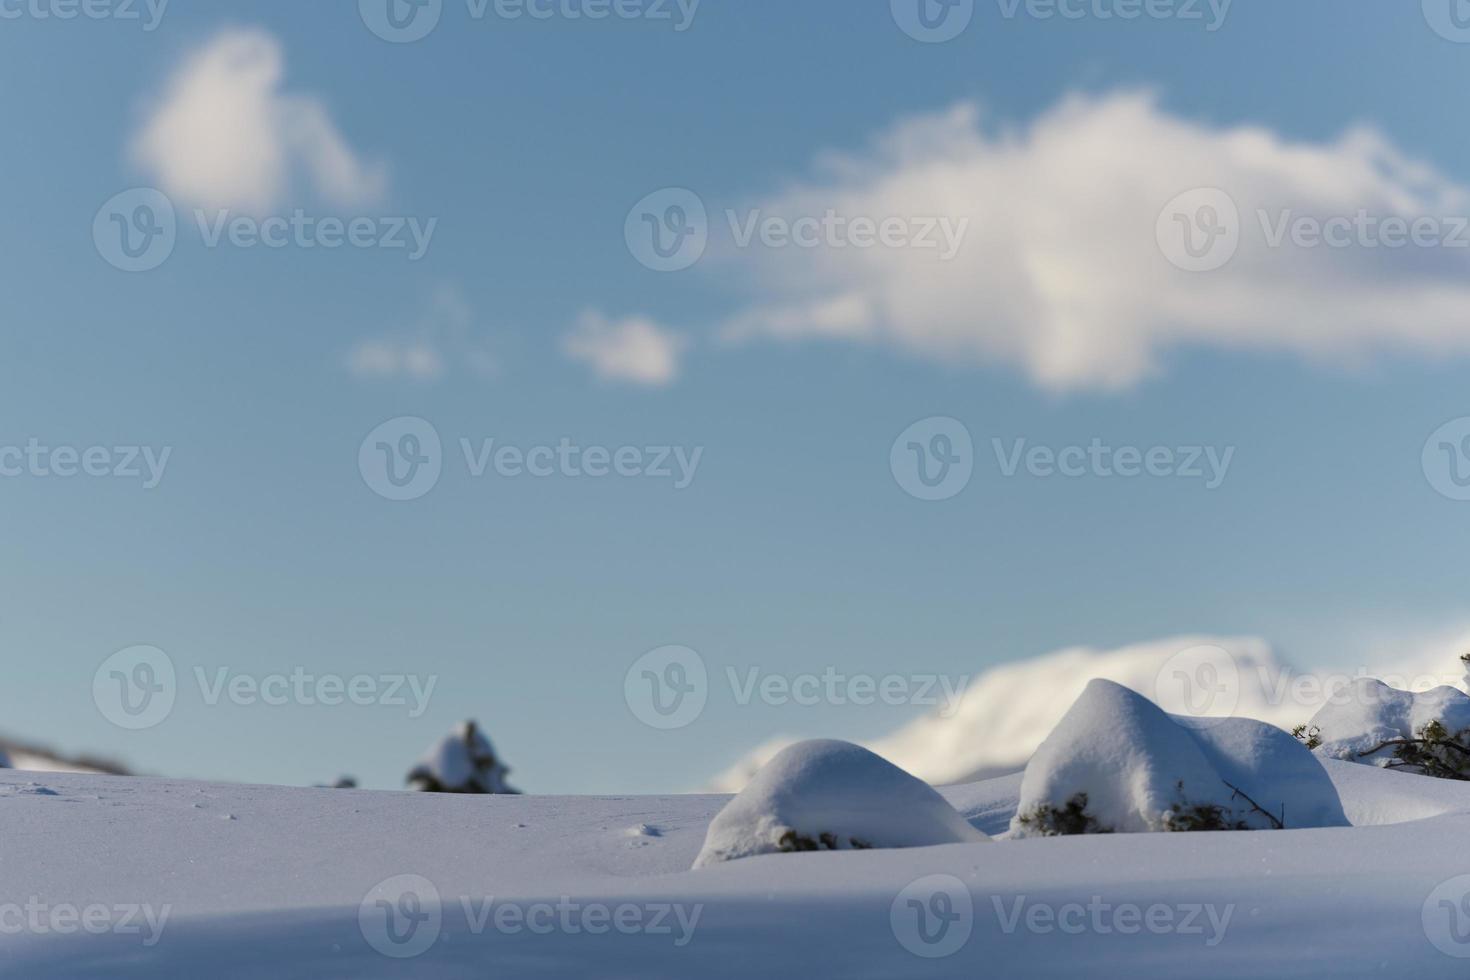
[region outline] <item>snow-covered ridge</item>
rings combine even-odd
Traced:
[[[1090,647],[1074,647],[988,669],[972,678],[952,715],[928,714],[881,738],[861,743],[901,768],[934,785],[964,783],[1019,771],[1092,680],[1109,680],[1145,696],[1171,714],[1252,718],[1289,730],[1308,721],[1321,709],[1330,691],[1340,688],[1368,668],[1356,664],[1335,672],[1298,671],[1280,659],[1264,639],[1199,635],[1178,637],[1107,650]],[[1397,686],[1420,689],[1461,680],[1458,653],[1432,649],[1395,665],[1389,673]],[[711,792],[738,792],[761,766],[798,739],[784,737],[767,740],[709,783]],[[815,734],[842,737],[844,732],[824,732]]]
[[[27,771],[90,774],[129,775],[128,770],[114,761],[86,756],[75,757],[65,755],[44,747],[0,737],[0,767]]]

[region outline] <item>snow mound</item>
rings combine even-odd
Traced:
[[[412,789],[425,792],[484,794],[513,794],[517,792],[506,784],[505,778],[510,770],[500,762],[490,742],[473,720],[456,725],[452,732],[433,746],[422,762],[409,773],[407,780]]]
[[[1348,825],[1337,791],[1318,759],[1288,733],[1262,722],[1239,718],[1199,720],[1171,716],[1142,696],[1112,682],[1094,680],[1036,752],[1023,775],[1018,811],[1010,827],[1015,838],[1081,833],[1141,833],[1178,830],[1309,828]]]
[[[1470,696],[1452,687],[1442,686],[1420,693],[1395,689],[1374,678],[1362,677],[1336,693],[1312,719],[1307,728],[1321,741],[1316,753],[1327,758],[1386,767],[1394,762],[1396,746],[1386,746],[1385,742],[1415,738],[1430,722],[1441,722],[1452,736],[1470,729]]]
[[[933,788],[867,750],[845,741],[817,740],[798,743],[781,752],[755,775],[750,784],[713,819],[694,869],[756,855],[794,851],[916,847],[990,840],[976,829]]]
[[[1259,638],[1186,635],[1111,649],[1074,647],[989,668],[971,678],[948,679],[959,695],[953,702],[942,687],[930,693],[938,703],[933,711],[864,746],[933,785],[971,783],[1021,771],[1034,751],[1092,679],[1110,680],[1146,695],[1172,712],[1191,713],[1185,690],[1171,680],[1179,657],[1187,651],[1218,648],[1223,677],[1239,695],[1230,701],[1218,699],[1208,714],[1238,715],[1290,726],[1302,721],[1298,707],[1278,697],[1275,686],[1295,673],[1284,665],[1267,642]],[[711,792],[738,793],[758,769],[796,739],[784,737],[766,741],[708,783]]]

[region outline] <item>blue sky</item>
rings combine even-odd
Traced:
[[[1458,251],[1244,247],[1225,270],[1187,274],[1159,255],[1154,221],[1175,193],[1223,186],[1252,226],[1256,207],[1297,213],[1465,215],[1467,133],[1449,108],[1470,79],[1470,46],[1437,35],[1417,4],[1235,1],[1218,31],[1188,19],[1044,19],[980,0],[968,29],[947,44],[920,43],[900,30],[887,3],[704,2],[686,31],[656,20],[473,19],[461,0],[446,0],[435,31],[413,44],[380,40],[350,4],[170,5],[152,32],[136,21],[39,19],[32,5],[0,23],[4,181],[0,446],[169,447],[163,480],[24,474],[0,479],[0,635],[11,680],[0,688],[0,732],[120,756],[146,772],[287,783],[327,781],[346,771],[386,788],[455,720],[479,717],[528,791],[658,791],[692,787],[771,734],[875,737],[916,716],[918,707],[739,705],[717,684],[699,720],[671,734],[642,726],[623,699],[625,672],[645,652],[674,643],[697,650],[712,672],[964,673],[1071,644],[1110,646],[1186,632],[1264,635],[1303,665],[1346,660],[1462,626],[1470,505],[1437,492],[1420,459],[1431,432],[1469,413]],[[723,213],[819,214],[826,206],[876,218],[971,214],[964,251],[946,265],[914,252],[734,247]],[[205,247],[192,211],[438,220],[422,259],[394,249]],[[694,479],[471,476],[458,443],[703,449]],[[1226,479],[1003,476],[991,440],[1041,446],[1234,447]],[[438,676],[423,715],[384,705],[205,704],[194,673]],[[114,727],[92,700],[93,673],[111,653],[143,643],[167,652],[181,678],[173,713],[143,732]],[[689,188],[709,210],[710,249],[691,269],[661,274],[639,264],[624,239],[630,208],[662,188]],[[104,201],[136,187],[161,189],[179,210],[177,246],[155,270],[128,274],[99,255],[92,226]],[[948,501],[917,501],[894,480],[889,449],[908,425],[936,415],[960,420],[974,439],[973,479]],[[397,503],[375,493],[357,465],[365,435],[400,416],[426,419],[443,441],[442,476],[426,496]],[[839,295],[863,310],[834,324],[813,311]]]

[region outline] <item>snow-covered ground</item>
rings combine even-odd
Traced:
[[[1021,977],[1464,978],[1470,968],[1470,887],[1464,842],[1470,838],[1470,785],[1330,761],[1325,762],[1353,828],[1224,833],[1129,834],[1006,840],[1020,789],[1019,775],[948,788],[942,793],[976,828],[1000,840],[909,849],[775,854],[688,871],[726,797],[576,798],[447,795],[277,788],[81,775],[0,772],[0,975],[8,977],[426,977],[772,978]]]

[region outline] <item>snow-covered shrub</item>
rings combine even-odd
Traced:
[[[1035,754],[1024,772],[1018,809],[1010,827],[1015,838],[1090,833],[1276,829],[1348,825],[1336,790],[1319,761],[1291,735],[1263,722],[1236,718],[1200,720],[1170,716],[1144,697],[1114,683],[1094,679]]]
[[[1393,688],[1376,679],[1363,677],[1333,695],[1300,734],[1321,756],[1443,778],[1470,780],[1470,697],[1453,687],[1441,686],[1419,694]]]
[[[843,741],[813,740],[787,747],[759,770],[747,786],[711,822],[704,845],[693,868],[763,854],[800,851],[914,847],[990,840],[974,828],[933,788],[864,748]]]
[[[424,792],[482,794],[514,794],[518,792],[507,785],[504,779],[510,770],[499,761],[490,742],[473,720],[456,725],[451,734],[440,740],[406,778],[411,789]]]

